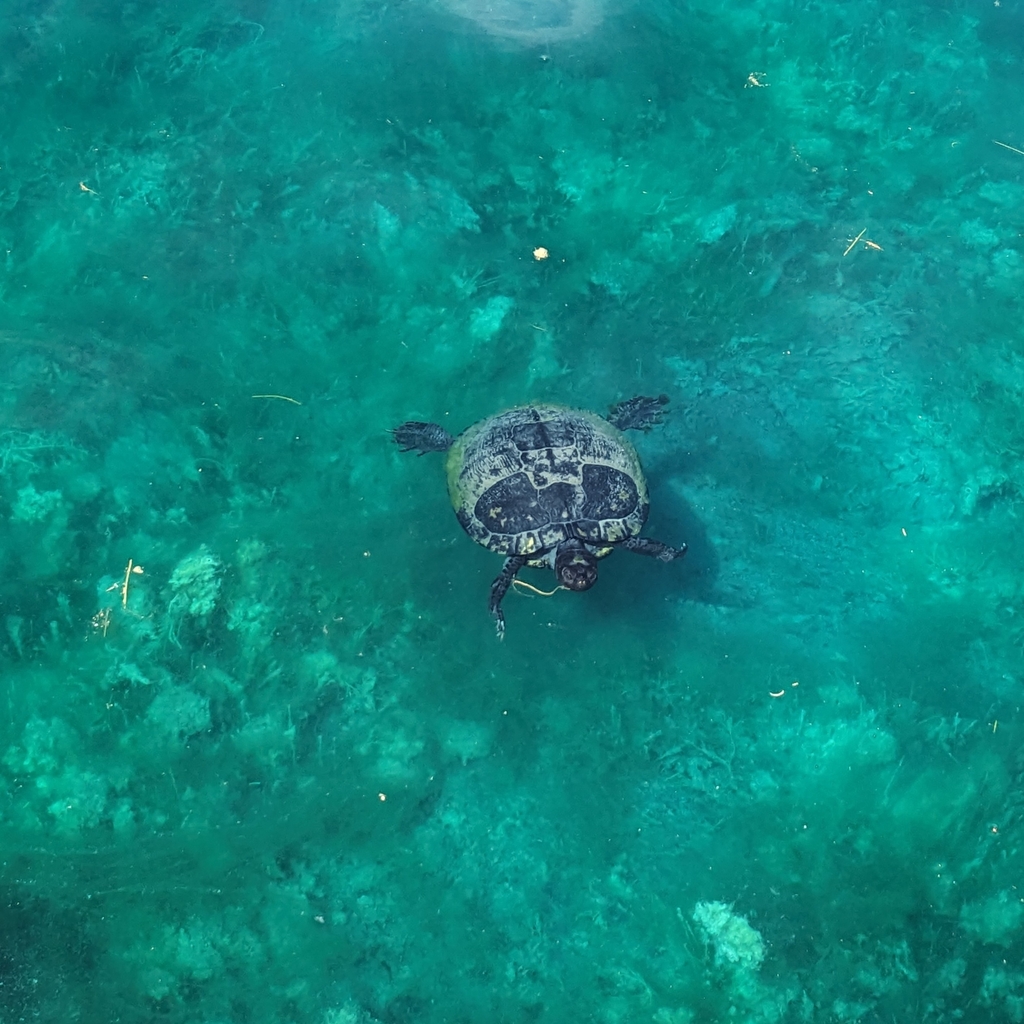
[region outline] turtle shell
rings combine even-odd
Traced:
[[[636,451],[620,430],[595,413],[556,405],[526,405],[497,414],[470,427],[453,443],[447,458],[448,492],[460,523],[474,540],[491,550],[505,555],[538,556],[573,537],[593,546],[599,556],[609,553],[609,545],[639,533],[649,513],[647,486]]]

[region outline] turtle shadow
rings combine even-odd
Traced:
[[[685,542],[688,550],[684,557],[669,563],[623,551],[617,552],[601,563],[598,587],[601,593],[596,603],[599,612],[622,616],[624,607],[630,608],[630,614],[648,624],[653,620],[670,617],[673,606],[681,600],[721,606],[735,604],[735,598],[722,592],[718,586],[720,559],[703,520],[694,508],[655,470],[649,488],[652,512],[641,535],[675,546]]]

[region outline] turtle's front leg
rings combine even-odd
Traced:
[[[390,431],[403,452],[416,451],[421,455],[431,452],[447,451],[453,443],[453,438],[443,427],[437,424],[418,421],[406,421]]]
[[[680,548],[673,548],[658,541],[637,536],[632,536],[619,543],[617,546],[632,552],[654,557],[667,563],[686,554],[687,546],[684,542]]]
[[[612,407],[606,419],[620,430],[639,430],[645,432],[661,422],[663,407],[670,401],[666,395],[656,397],[638,396],[619,403]]]
[[[499,639],[503,639],[505,628],[505,622],[504,615],[501,609],[501,603],[519,570],[526,564],[527,558],[523,556],[514,556],[507,558],[500,573],[491,584],[489,609],[496,621],[496,631]]]

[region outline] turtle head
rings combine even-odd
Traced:
[[[559,584],[572,591],[584,591],[593,586],[597,579],[597,558],[578,540],[569,540],[560,544],[556,553],[554,571]]]

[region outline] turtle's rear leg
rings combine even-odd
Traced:
[[[489,609],[495,620],[497,637],[503,640],[505,631],[505,618],[501,606],[502,601],[518,572],[527,563],[527,558],[523,556],[510,556],[506,560],[500,573],[492,583],[490,594]]]
[[[395,441],[403,451],[416,451],[421,455],[430,452],[447,451],[455,440],[444,428],[437,424],[417,421],[406,421],[391,431]]]
[[[620,542],[617,546],[635,553],[646,555],[657,559],[666,562],[682,557],[687,552],[687,546],[684,542],[679,548],[674,548],[652,539],[636,536],[631,536]]]
[[[646,431],[661,422],[664,406],[670,401],[667,395],[655,397],[637,396],[614,405],[611,409],[607,419],[612,425],[623,431],[632,429]]]

